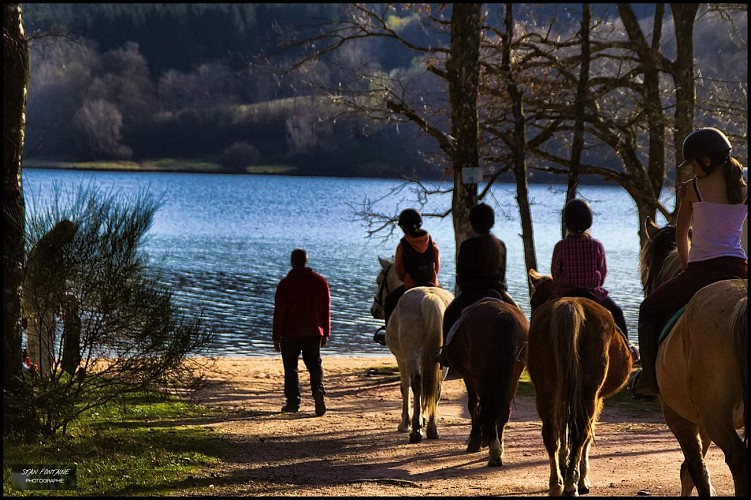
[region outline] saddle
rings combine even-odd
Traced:
[[[657,345],[659,346],[665,339],[668,335],[678,320],[685,310],[686,306],[684,305],[679,309],[667,320],[659,334],[658,339]]]

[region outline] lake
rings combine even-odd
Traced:
[[[27,210],[34,210],[34,204],[51,197],[54,184],[73,191],[80,184],[93,184],[116,193],[133,194],[146,190],[164,202],[156,216],[144,248],[154,263],[162,267],[168,283],[174,286],[177,305],[190,314],[203,314],[205,327],[216,333],[209,355],[277,356],[270,341],[275,285],[289,271],[289,253],[298,246],[308,250],[310,267],[327,277],[331,288],[332,316],[332,338],[323,355],[391,355],[387,348],[372,342],[373,333],[384,322],[372,318],[370,312],[379,265],[377,256],[392,257],[402,231],[368,238],[368,224],[355,214],[367,200],[376,209],[391,215],[410,206],[417,207],[415,192],[400,180],[143,172],[106,172],[24,169],[23,178]],[[581,195],[590,201],[595,216],[591,234],[605,245],[609,271],[604,285],[624,311],[631,339],[637,343],[636,325],[642,292],[638,271],[639,246],[636,204],[621,188],[610,186],[581,186]],[[510,293],[529,315],[528,295],[520,225],[513,184],[500,184],[493,187],[488,203],[496,209],[496,224],[492,231],[506,243],[508,251],[507,276]],[[539,272],[549,273],[553,247],[560,237],[560,213],[565,197],[565,185],[529,185]],[[455,265],[452,220],[426,217],[423,227],[431,233],[441,250],[440,284],[453,292]],[[431,196],[422,213],[443,213],[450,205],[450,194]],[[425,183],[430,188],[449,188],[449,183]]]

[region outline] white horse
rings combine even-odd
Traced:
[[[439,287],[426,287],[422,286],[407,290],[401,298],[390,317],[386,331],[386,344],[396,359],[400,373],[402,402],[402,410],[401,421],[398,427],[398,432],[408,432],[410,428],[409,404],[411,388],[413,401],[413,409],[411,422],[410,443],[419,443],[422,439],[423,420],[427,419],[426,438],[431,439],[438,439],[438,433],[435,418],[437,405],[440,398],[442,382],[448,371],[434,361],[434,355],[441,348],[443,340],[442,331],[443,314],[447,306],[453,299],[453,294]],[[382,268],[376,280],[378,287],[371,311],[374,318],[383,320],[385,299],[388,294],[402,284],[397,275],[392,261],[378,257]]]

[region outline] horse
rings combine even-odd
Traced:
[[[471,430],[466,452],[479,452],[482,447],[489,447],[489,457],[488,466],[502,466],[504,428],[510,417],[511,405],[517,390],[519,379],[526,363],[524,359],[529,323],[520,309],[499,299],[489,298],[479,300],[464,309],[461,316],[449,333],[451,339],[444,348],[452,367],[462,376],[468,395],[467,407],[471,418]]]
[[[566,297],[548,300],[552,293],[552,277],[530,269],[529,278],[533,290],[530,300],[532,310],[529,331],[527,369],[535,389],[537,410],[542,422],[542,435],[550,465],[549,492],[550,496],[584,494],[589,492],[589,454],[590,446],[595,437],[595,427],[605,399],[617,393],[627,382],[632,369],[632,358],[625,339],[618,331],[611,313],[604,307],[591,299],[580,297]]]
[[[748,417],[747,391],[748,371],[747,348],[747,313],[748,291],[746,279],[730,279],[714,283],[699,290],[688,303],[682,314],[658,347],[655,369],[660,390],[660,399],[666,423],[680,444],[685,458],[680,469],[681,495],[690,496],[695,486],[700,496],[715,494],[704,459],[712,442],[716,443],[722,451],[733,478],[735,494],[741,497],[747,495],[748,477],[747,439]],[[668,225],[660,228],[648,217],[644,225],[647,241],[640,254],[640,267],[645,296],[682,270],[675,244],[675,227]],[[744,439],[740,438],[737,431],[743,429]]]
[[[400,374],[400,387],[402,399],[401,421],[397,428],[399,432],[409,432],[409,443],[419,443],[422,439],[423,420],[427,419],[426,436],[429,440],[439,438],[436,422],[436,409],[440,399],[442,382],[448,371],[434,361],[434,355],[441,349],[443,340],[442,329],[443,314],[446,308],[453,299],[453,293],[439,287],[418,286],[408,290],[402,295],[389,319],[386,331],[386,344],[390,351],[396,358]],[[385,297],[402,283],[396,275],[393,261],[379,257],[381,268],[376,280],[378,287],[371,310],[374,319],[384,319]],[[409,412],[410,388],[413,402],[412,419]]]

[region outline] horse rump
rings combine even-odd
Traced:
[[[742,368],[743,396],[744,413],[743,418],[744,424],[743,437],[745,445],[748,446],[748,436],[747,431],[749,426],[748,415],[749,417],[747,396],[748,392],[748,347],[747,343],[748,331],[748,311],[747,309],[748,297],[744,295],[735,306],[732,314],[731,329],[735,351],[739,359],[739,364]]]

